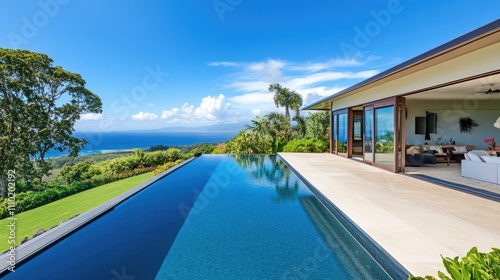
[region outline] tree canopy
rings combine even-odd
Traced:
[[[278,83],[274,83],[269,86],[268,90],[271,92],[275,92],[274,98],[274,102],[277,107],[285,107],[285,116],[290,119],[290,109],[292,109],[297,116],[300,112],[300,108],[303,103],[302,97],[298,93],[287,88],[283,87]]]
[[[5,194],[5,177],[8,170],[16,170],[17,178],[22,179],[26,182],[47,174],[50,168],[44,159],[47,152],[53,149],[61,151],[67,150],[71,156],[75,156],[86,143],[84,139],[79,139],[72,136],[74,123],[85,113],[102,113],[102,104],[100,98],[85,87],[86,82],[80,75],[65,70],[59,66],[54,66],[51,58],[44,54],[22,50],[0,49],[0,166],[2,190],[2,199]]]

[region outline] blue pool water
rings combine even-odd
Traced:
[[[281,160],[274,156],[246,156],[204,155],[158,181],[38,255],[17,267],[16,272],[4,275],[5,279],[250,279],[391,279],[345,230],[311,192]]]

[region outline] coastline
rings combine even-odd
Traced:
[[[233,138],[238,132],[158,132],[154,133],[150,132],[117,132],[75,133],[75,137],[83,139],[89,142],[79,151],[78,156],[86,156],[102,154],[113,154],[130,153],[136,149],[146,150],[156,146],[173,147],[182,147],[200,144],[216,144],[226,142]],[[52,158],[59,158],[68,156],[68,152],[50,151],[46,156],[47,159]]]

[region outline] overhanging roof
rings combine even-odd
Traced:
[[[473,51],[500,41],[500,18],[490,23],[437,47],[404,62],[363,81],[330,96],[304,107],[302,110],[330,110],[331,102],[348,95],[351,95],[374,86],[378,85],[415,72],[464,54]]]

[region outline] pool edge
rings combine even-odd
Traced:
[[[31,239],[27,242],[16,247],[15,252],[15,259],[16,267],[23,262],[32,257],[66,237],[100,216],[111,210],[118,205],[162,178],[174,172],[185,165],[196,159],[198,157],[192,157],[157,175],[145,182],[123,193],[107,202],[96,207],[50,230],[35,238]],[[0,275],[3,275],[9,271],[10,266],[8,262],[10,257],[7,252],[0,256]]]
[[[282,156],[278,154],[279,159],[285,163],[287,167],[291,169],[303,183],[307,185],[314,194],[332,213],[339,221],[373,258],[387,273],[392,279],[407,279],[411,273],[384,249],[344,213],[325,196],[297,170],[287,161]]]

